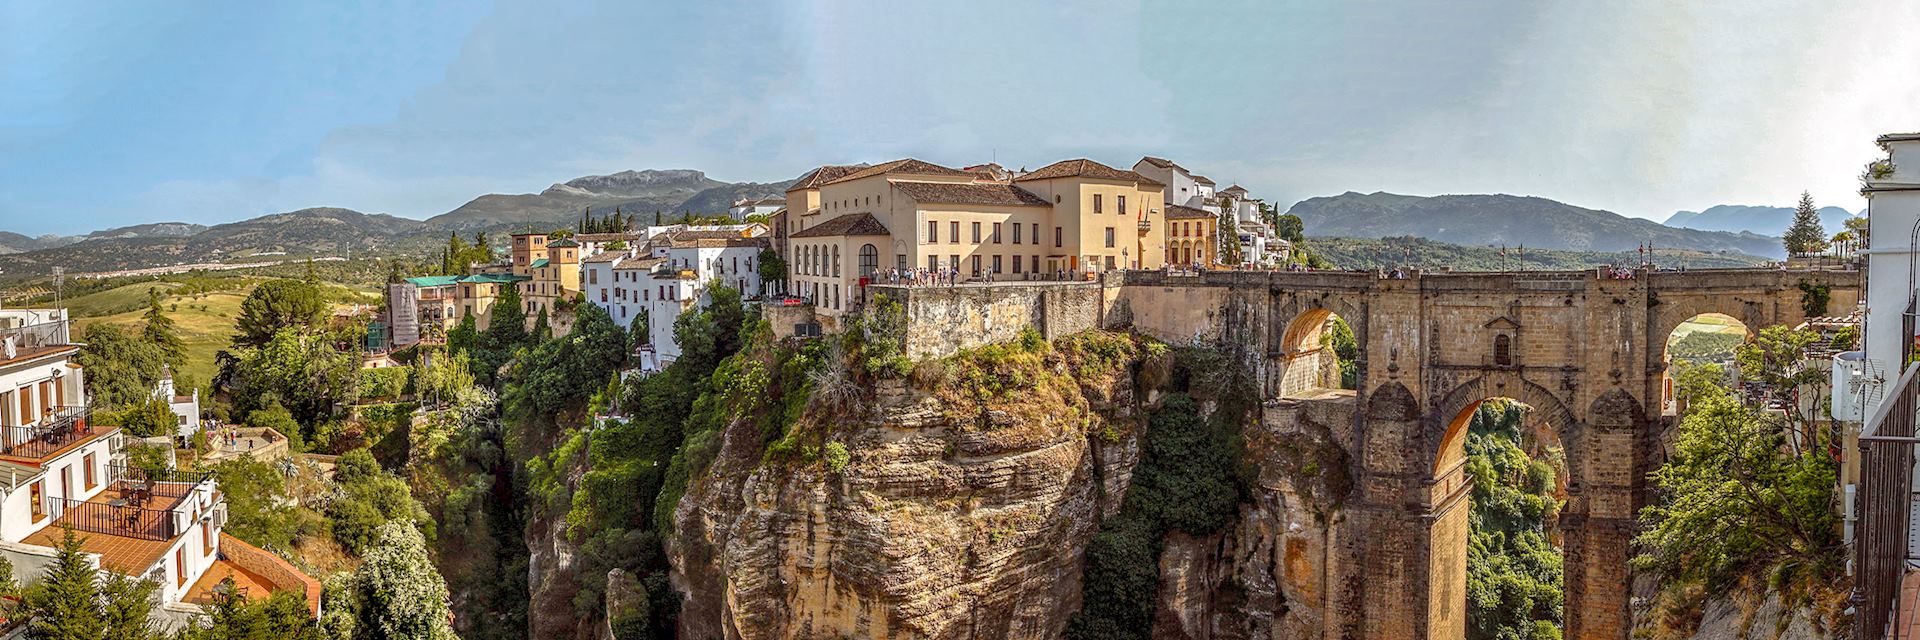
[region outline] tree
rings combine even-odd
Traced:
[[[186,360],[184,345],[177,332],[176,323],[162,311],[161,298],[157,289],[148,289],[148,308],[143,317],[145,324],[142,333],[145,340],[159,348],[162,354],[164,362],[176,372],[183,368]]]
[[[553,337],[548,312],[546,308],[541,308],[537,314],[534,326],[530,334],[530,339],[535,342],[545,341]]]
[[[1220,196],[1219,201],[1221,212],[1218,216],[1217,229],[1218,242],[1217,262],[1223,265],[1234,266],[1240,265],[1244,261],[1243,250],[1238,235],[1238,223],[1233,211],[1233,200],[1226,196]]]
[[[153,595],[159,585],[109,572],[112,576],[105,579],[82,549],[81,541],[71,528],[66,528],[53,562],[42,577],[27,587],[21,595],[20,617],[27,620],[27,637],[36,640],[142,640],[156,636],[150,620]]]
[[[254,347],[264,345],[283,329],[309,330],[318,325],[324,316],[327,305],[318,286],[314,283],[294,280],[276,279],[262,284],[255,288],[242,303],[240,314],[236,322],[239,333],[233,339],[235,346]]]
[[[1802,366],[1806,350],[1821,340],[1819,332],[1777,325],[1762,329],[1753,339],[1735,349],[1735,360],[1742,379],[1757,383],[1774,396],[1786,399],[1787,428],[1800,431],[1810,428],[1817,412],[1797,399],[1803,386],[1822,384],[1827,376],[1820,370]],[[1795,444],[1806,444],[1810,438],[1803,432]]]
[[[480,334],[472,361],[476,378],[489,385],[495,380],[498,370],[508,362],[516,351],[528,343],[525,312],[518,286],[504,286],[500,296],[491,308],[488,328]]]
[[[1649,477],[1659,497],[1639,515],[1644,529],[1634,543],[1641,552],[1633,566],[1663,576],[1663,588],[1684,592],[1743,595],[1755,600],[1768,593],[1777,594],[1787,611],[1812,611],[1825,622],[1837,621],[1845,607],[1844,551],[1834,489],[1838,465],[1825,447],[1833,438],[1821,433],[1815,447],[1788,447],[1789,430],[1783,421],[1745,403],[1724,387],[1699,385],[1677,427],[1673,455]],[[1782,629],[1793,617],[1782,616]]]
[[[785,281],[787,277],[787,263],[779,253],[771,249],[763,249],[759,254],[756,270],[763,287],[767,287],[773,283],[780,283]]]
[[[334,537],[351,552],[366,554],[376,545],[381,527],[391,523],[400,522],[424,528],[430,533],[434,524],[420,503],[413,498],[404,480],[383,470],[367,448],[359,448],[342,455],[337,462],[335,481],[339,488],[339,495],[328,508]]]
[[[300,525],[299,514],[287,495],[287,479],[272,465],[247,457],[239,457],[216,464],[212,471],[226,497],[229,518],[224,531],[240,539],[267,549],[289,551]]]
[[[78,363],[86,370],[86,384],[96,407],[114,408],[129,407],[146,401],[150,396],[165,363],[165,356],[158,347],[112,324],[94,323],[85,328],[82,338],[84,344],[77,356]]]
[[[273,592],[267,599],[255,600],[237,590],[230,577],[212,590],[211,603],[205,605],[199,625],[188,625],[173,640],[321,640],[325,637],[315,625],[305,602],[295,591],[285,590]]]
[[[1274,226],[1278,237],[1291,243],[1298,244],[1304,241],[1304,225],[1302,220],[1296,215],[1288,213],[1276,216]]]
[[[424,538],[411,524],[393,521],[378,528],[376,544],[372,545],[362,564],[350,574],[330,585],[322,626],[337,640],[458,640],[451,626],[449,595],[444,579],[429,559]]]
[[[334,413],[336,406],[355,400],[360,377],[357,359],[351,354],[338,351],[322,336],[284,329],[258,348],[242,350],[237,357],[229,387],[237,407],[248,412],[279,402],[302,424],[311,425]]]
[[[1867,218],[1860,216],[1848,218],[1844,223],[1845,229],[1852,233],[1852,239],[1858,241],[1862,249],[1867,248],[1869,243]]]
[[[1818,212],[1809,193],[1804,191],[1798,204],[1792,223],[1781,239],[1789,255],[1802,255],[1819,253],[1827,248],[1827,235],[1820,222]]]
[[[463,313],[457,326],[447,334],[447,345],[450,352],[464,352],[473,348],[478,340],[479,334],[476,321],[473,313]]]
[[[179,425],[179,418],[173,411],[167,398],[152,396],[121,415],[121,425],[128,433],[137,437],[174,436]]]

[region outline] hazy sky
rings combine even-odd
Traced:
[[[51,2],[0,0],[0,228],[38,235],[168,220],[214,223],[323,204],[424,219],[483,192],[533,192],[574,176],[642,168],[698,168],[721,180],[782,181],[818,164],[915,157],[956,166],[993,159],[1018,168],[1081,155],[1121,166],[1153,153],[1281,203],[1351,190],[1422,194],[1495,192],[1536,195],[1653,219],[1718,203],[1790,205],[1804,188],[1820,203],[1861,208],[1855,178],[1880,132],[1920,130],[1920,3],[1842,0],[1815,2],[1243,2],[1200,6],[1183,2],[735,2],[254,3]]]

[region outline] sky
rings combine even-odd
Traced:
[[[990,161],[1031,168],[1077,156],[1128,167],[1142,155],[1158,155],[1277,203],[1346,192],[1529,194],[1651,219],[1723,203],[1790,206],[1804,189],[1820,204],[1861,209],[1856,177],[1881,133],[1920,130],[1920,3],[1849,0],[1814,2],[1183,2],[1140,0],[1042,2],[736,1],[241,3],[0,0],[0,229],[38,236],[168,220],[212,224],[319,205],[426,219],[485,193],[530,193],[573,177],[634,169],[695,168],[726,181],[788,180],[817,165],[913,157],[953,166]]]

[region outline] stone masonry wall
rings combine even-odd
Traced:
[[[901,302],[907,314],[908,324],[906,343],[908,355],[916,360],[949,356],[964,349],[1016,340],[1022,331],[1031,328],[1052,339],[1101,327],[1103,315],[1103,285],[1098,282],[1016,282],[985,285],[965,285],[945,287],[874,286],[873,295],[884,295]]]

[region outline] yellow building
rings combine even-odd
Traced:
[[[1206,210],[1171,204],[1167,206],[1166,221],[1167,227],[1164,262],[1170,265],[1211,268],[1217,263],[1218,230],[1219,216]]]
[[[534,259],[529,262],[527,268],[530,280],[521,283],[523,297],[527,316],[531,322],[544,309],[551,317],[556,301],[574,298],[581,290],[580,274],[581,268],[578,244],[570,239],[564,238],[546,243],[542,235],[539,239],[545,257]],[[521,236],[515,236],[515,250],[519,249]],[[516,253],[515,264],[519,265],[519,257]],[[530,248],[537,243],[529,242]]]
[[[504,287],[529,280],[526,276],[507,274],[473,274],[458,276],[431,276],[408,278],[403,283],[389,288],[389,307],[396,315],[389,319],[393,333],[392,340],[397,347],[424,341],[438,343],[466,316],[472,316],[481,331],[487,328],[493,306]]]
[[[799,178],[788,192],[784,225],[790,293],[812,299],[817,310],[831,317],[859,307],[865,283],[893,273],[922,271],[957,276],[962,281],[1082,278],[1106,270],[1159,267],[1164,257],[1163,185],[1146,177],[1084,159],[1063,161],[1020,175],[988,170],[962,171],[910,158],[871,166],[825,165]]]

